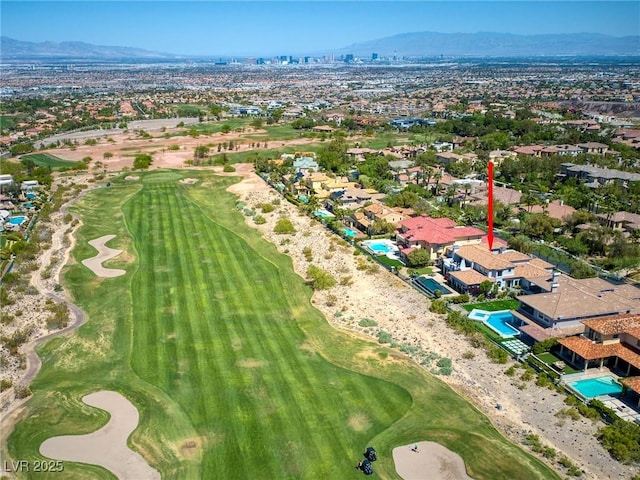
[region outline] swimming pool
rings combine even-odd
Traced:
[[[415,283],[429,294],[434,296],[438,291],[442,294],[449,294],[453,292],[445,287],[435,280],[433,278],[420,276],[414,279],[414,283]]]
[[[594,378],[575,381],[567,384],[570,388],[578,393],[585,398],[589,399],[604,395],[617,395],[622,393],[622,387],[611,375]]]
[[[355,237],[358,232],[352,229],[348,228],[344,228],[343,231],[347,237]]]
[[[331,218],[336,216],[325,210],[316,210],[314,213],[316,216],[324,218]]]
[[[361,244],[370,250],[375,254],[383,254],[398,253],[398,247],[394,243],[389,240],[366,240]]]
[[[17,216],[13,217],[10,217],[7,222],[13,225],[20,225],[24,223],[27,219],[27,217],[25,216]]]
[[[510,310],[504,310],[491,312],[475,309],[469,313],[468,317],[473,320],[481,321],[495,332],[504,338],[508,338],[518,336],[520,332],[508,322],[513,322],[514,317]]]
[[[36,198],[36,194],[32,193],[28,193],[27,192],[26,197],[28,200],[32,200]]]

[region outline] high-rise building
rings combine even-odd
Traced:
[[[372,53],[372,55],[371,60],[374,61],[378,59],[378,53],[374,53],[376,52]]]

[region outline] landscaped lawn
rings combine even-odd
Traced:
[[[519,306],[519,302],[514,299],[503,299],[494,301],[477,303],[473,304],[463,305],[463,308],[470,312],[474,309],[478,309],[488,311],[513,310],[517,310]]]
[[[58,170],[64,168],[72,167],[76,162],[65,160],[57,156],[46,153],[36,153],[21,156],[21,160],[29,160],[33,161],[35,165],[42,166],[47,166],[54,170]]]
[[[311,291],[292,269],[290,261],[245,224],[232,195],[224,191],[234,180],[196,171],[142,172],[140,182],[112,181],[112,188],[92,191],[73,209],[82,219],[72,263],[66,270],[65,281],[89,320],[72,335],[54,339],[38,351],[44,360],[23,419],[9,439],[8,450],[12,459],[37,459],[40,442],[55,435],[90,433],[107,422],[106,413],[80,403],[83,395],[106,388],[124,393],[140,411],[140,425],[128,442],[161,472],[163,479],[207,479],[362,478],[354,467],[368,444],[379,450],[375,478],[397,478],[390,453],[394,446],[422,440],[438,441],[464,456],[469,474],[476,479],[558,479],[544,464],[501,436],[483,415],[439,380],[392,349],[347,335],[333,328],[310,304]],[[127,253],[106,263],[108,267],[126,269],[126,276],[100,280],[79,262],[96,253],[86,242],[106,234],[118,235],[109,244]],[[113,478],[103,469],[65,462],[65,479]],[[181,176],[200,179],[194,186],[178,183]],[[41,478],[59,478],[56,473]]]

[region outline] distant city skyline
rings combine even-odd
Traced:
[[[80,41],[97,45],[125,46],[175,54],[211,56],[217,55],[256,56],[319,54],[358,43],[404,33],[428,31],[446,33],[498,32],[531,35],[537,34],[589,32],[618,36],[640,35],[640,2],[634,1],[446,1],[330,1],[190,1],[186,2],[164,1],[1,1],[0,6],[2,35],[25,41]]]

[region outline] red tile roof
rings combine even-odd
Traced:
[[[402,237],[411,242],[417,242],[421,241],[433,245],[442,245],[451,244],[457,241],[475,238],[479,239],[486,234],[479,228],[459,226],[452,220],[447,218],[432,218],[424,216],[405,219],[400,224],[400,228],[402,232]]]

